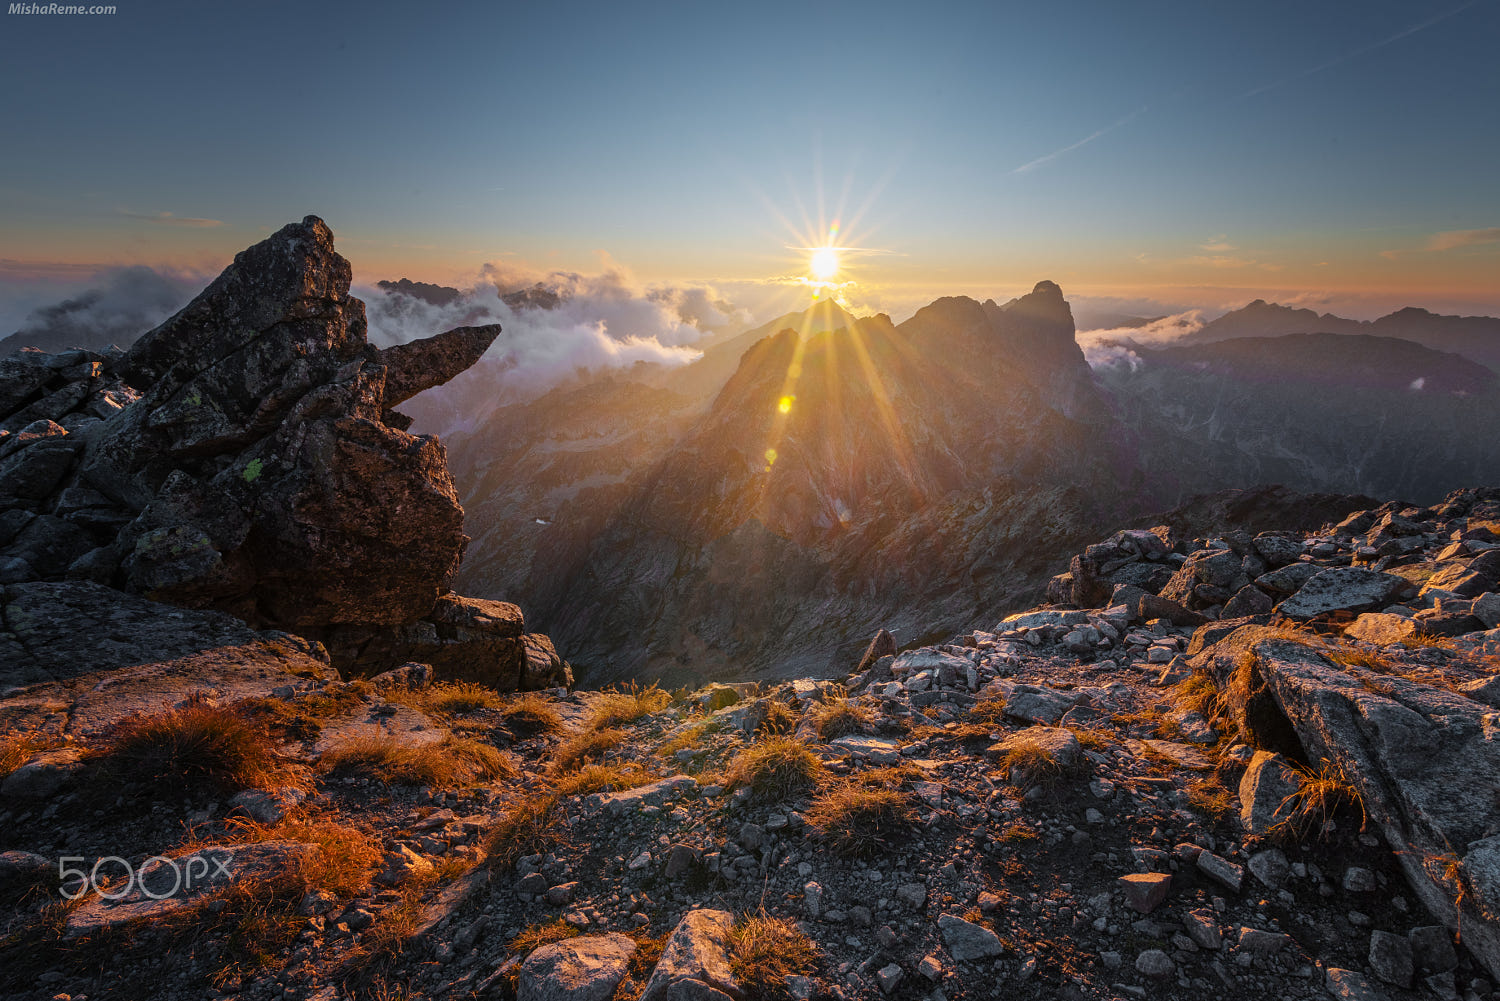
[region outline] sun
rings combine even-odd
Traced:
[[[837,249],[832,247],[823,247],[815,250],[811,256],[809,268],[811,277],[818,281],[825,282],[831,281],[839,272],[840,264],[839,255]]]

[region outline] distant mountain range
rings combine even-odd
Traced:
[[[1290,334],[1332,333],[1357,335],[1362,334],[1413,341],[1435,350],[1462,355],[1500,373],[1500,317],[1438,315],[1421,308],[1407,307],[1372,321],[1357,321],[1326,313],[1320,315],[1311,310],[1278,305],[1256,299],[1244,307],[1223,315],[1182,339],[1184,343],[1204,343],[1242,337],[1266,337]]]

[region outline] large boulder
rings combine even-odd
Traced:
[[[311,215],[247,249],[186,307],[119,353],[24,351],[0,363],[0,582],[88,580],[179,606],[227,611],[255,627],[292,631],[327,643],[340,667],[373,674],[410,660],[431,663],[443,674],[513,688],[526,684],[528,658],[519,611],[499,616],[441,607],[468,540],[443,445],[434,437],[407,434],[410,421],[392,407],[474,365],[500,332],[498,325],[464,327],[381,351],[368,343],[364,304],[349,294],[351,271],[323,221]],[[552,685],[565,675],[563,660],[528,672]]]
[[[1412,586],[1405,579],[1398,576],[1357,567],[1334,567],[1322,570],[1312,576],[1291,596],[1278,606],[1280,613],[1288,618],[1305,619],[1327,612],[1343,610],[1362,611],[1381,607]]]
[[[517,996],[520,1001],[607,1001],[627,974],[637,945],[633,940],[619,932],[568,939],[540,947],[527,956],[520,969]]]
[[[1204,652],[1205,661],[1222,671],[1229,664],[1241,678],[1251,673],[1295,736],[1302,760],[1333,768],[1358,790],[1368,816],[1391,847],[1414,892],[1435,917],[1454,930],[1462,929],[1462,940],[1492,975],[1500,975],[1500,930],[1491,917],[1500,910],[1500,803],[1492,793],[1500,786],[1500,749],[1494,740],[1493,708],[1455,691],[1333,663],[1307,643],[1269,630],[1246,626]],[[1231,699],[1246,687],[1230,685]]]
[[[655,969],[642,992],[639,1001],[663,1001],[686,986],[704,985],[732,996],[740,996],[738,984],[730,968],[728,955],[729,937],[734,924],[733,915],[726,911],[710,909],[698,909],[689,912],[682,918],[668,940]]]

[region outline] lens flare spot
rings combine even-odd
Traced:
[[[766,468],[768,469],[777,462],[778,454],[776,448],[768,448],[764,453],[767,465]]]
[[[795,397],[790,395],[786,395],[781,397],[778,403],[778,411],[782,414],[788,414],[792,408]]]

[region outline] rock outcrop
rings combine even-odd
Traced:
[[[0,363],[0,582],[85,580],[185,607],[225,610],[252,625],[329,638],[340,665],[384,669],[426,652],[466,675],[509,687],[520,683],[524,654],[518,610],[465,616],[459,598],[443,603],[468,541],[443,446],[435,437],[407,434],[408,420],[391,408],[472,365],[501,331],[498,325],[462,328],[380,351],[367,342],[364,304],[349,294],[351,270],[323,221],[310,216],[248,249],[187,306],[119,354],[22,352]]]

